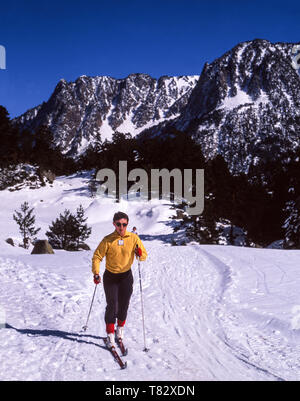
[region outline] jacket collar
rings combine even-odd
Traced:
[[[113,236],[117,238],[122,238],[129,237],[130,235],[130,231],[129,233],[126,229],[125,234],[123,237],[119,235],[117,231],[116,230],[111,234],[115,235]]]

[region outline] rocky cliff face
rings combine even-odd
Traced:
[[[265,40],[256,40],[248,42],[241,43],[211,64],[206,64],[187,104],[178,118],[170,124],[164,124],[164,132],[173,126],[181,130],[185,130],[201,144],[205,157],[210,158],[219,153],[223,156],[229,164],[232,171],[247,171],[252,164],[256,164],[263,159],[276,159],[282,152],[291,150],[298,146],[300,141],[300,82],[299,71],[293,67],[293,49],[296,44],[280,43],[273,44]],[[160,127],[156,127],[151,131],[156,134],[160,132]]]
[[[229,164],[231,170],[235,172],[242,171],[247,172],[251,165],[255,165],[262,160],[276,159],[284,152],[294,149],[299,146],[300,132],[300,81],[299,72],[295,67],[295,44],[285,43],[271,43],[265,40],[255,40],[241,43],[210,64],[206,63],[200,76],[162,77],[157,80],[145,74],[133,74],[124,79],[116,79],[109,77],[92,77],[82,76],[74,82],[60,81],[48,101],[15,119],[26,128],[33,129],[42,124],[48,125],[54,133],[55,140],[65,153],[76,156],[82,152],[97,139],[110,139],[114,131],[129,132],[133,135],[164,135],[172,128],[185,131],[201,144],[205,157],[210,158],[220,153]]]
[[[134,136],[146,128],[166,120],[171,120],[177,117],[186,104],[199,76],[162,77],[157,80],[145,74],[133,74],[124,79],[116,79],[109,77],[93,77],[81,76],[74,82],[68,82],[60,80],[49,100],[41,105],[28,111],[14,120],[25,128],[32,130],[43,124],[51,128],[56,144],[60,146],[64,153],[75,156],[82,153],[85,149],[97,139],[110,139],[114,131],[123,132],[129,132]]]

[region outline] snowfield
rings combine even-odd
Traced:
[[[108,199],[89,198],[87,188],[88,174],[56,178],[53,185],[34,190],[26,188],[16,192],[0,191],[1,210],[0,247],[0,324],[4,325],[0,330],[0,380],[120,380],[125,381],[190,380],[194,381],[211,380],[299,380],[300,376],[300,251],[201,245],[193,243],[186,246],[171,246],[168,241],[172,236],[171,227],[165,224],[173,213],[165,202],[159,201],[144,202],[122,201],[118,203]],[[94,250],[103,236],[113,231],[112,216],[117,209],[127,212],[130,218],[129,230],[136,226],[148,252],[148,260],[141,263],[144,299],[146,338],[150,352],[144,353],[139,282],[137,262],[132,267],[135,281],[126,326],[125,343],[129,350],[126,370],[121,370],[104,346],[105,326],[104,320],[105,298],[101,283],[97,288],[96,296],[87,331],[83,332],[94,288],[91,271],[91,259]],[[17,246],[21,240],[16,223],[12,220],[12,213],[26,200],[35,208],[36,226],[42,228],[37,237],[43,239],[50,223],[66,208],[74,211],[82,203],[88,217],[88,224],[92,226],[92,234],[88,241],[91,251],[70,252],[55,250],[55,255],[31,255],[32,246],[29,251]],[[16,247],[9,245],[4,240],[10,237],[14,239]],[[104,262],[99,270],[104,273]]]

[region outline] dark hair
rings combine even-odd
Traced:
[[[127,223],[129,220],[129,218],[127,214],[120,211],[118,211],[118,212],[114,214],[113,221],[113,222],[117,221],[121,219],[127,219]]]

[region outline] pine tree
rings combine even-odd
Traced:
[[[90,236],[92,229],[85,224],[84,223],[86,222],[87,218],[84,218],[84,210],[82,206],[83,205],[80,205],[76,212],[76,222],[77,220],[79,234],[77,240],[77,249],[81,241],[82,242],[83,242]]]
[[[293,248],[300,249],[300,197],[295,200],[288,201],[286,204],[285,209],[287,216],[283,226],[284,232],[284,248]]]
[[[18,146],[17,142],[18,136],[18,130],[12,126],[9,116],[9,114],[5,107],[0,106],[0,141],[1,145],[0,150],[0,167],[6,167],[11,164],[16,164],[18,157]]]
[[[75,249],[77,244],[77,240],[79,233],[78,224],[74,215],[70,211],[66,209],[63,214],[60,214],[58,218],[49,226],[49,231],[46,232],[46,236],[48,237],[49,242],[54,249],[63,249],[68,250]]]
[[[34,224],[35,226],[35,217],[36,216],[32,215],[34,208],[30,209],[29,210],[29,206],[28,202],[24,202],[21,206],[21,211],[14,211],[17,213],[13,215],[14,220],[16,221],[19,226],[20,232],[22,235],[23,241],[23,245],[26,250],[29,246],[29,242],[33,240],[35,235],[37,234],[40,229],[41,228],[35,229]]]
[[[93,198],[95,197],[97,192],[98,186],[98,182],[96,180],[95,174],[93,174],[93,175],[90,179],[88,183],[88,189],[89,195]]]
[[[76,215],[74,215],[67,209],[49,226],[49,231],[46,232],[46,236],[48,237],[49,241],[53,248],[57,249],[74,250],[78,250],[79,244],[84,241],[90,236],[91,232],[91,228],[84,224],[87,219],[88,218],[84,218],[84,211],[82,205],[76,210]]]

